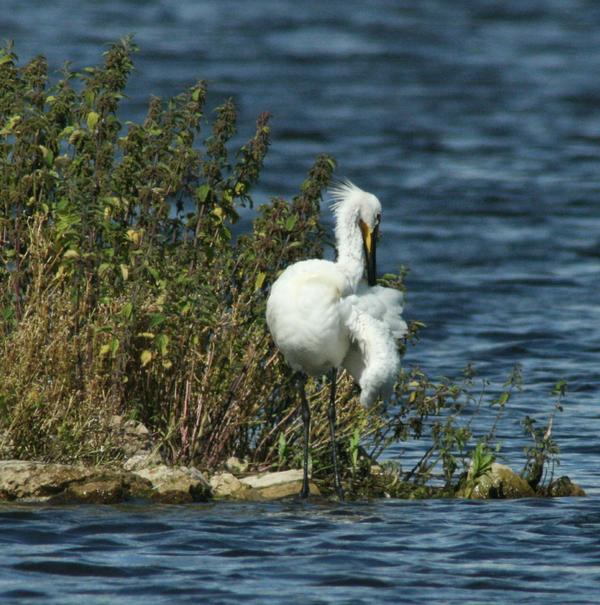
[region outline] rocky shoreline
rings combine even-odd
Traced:
[[[128,457],[121,466],[86,466],[11,459],[0,460],[0,502],[63,504],[113,504],[134,500],[178,504],[213,500],[269,501],[298,496],[302,484],[302,471],[298,469],[282,471],[255,473],[249,472],[248,464],[233,457],[228,460],[224,470],[208,476],[193,466],[167,466],[153,445],[148,431],[142,424],[115,416],[114,429],[119,432],[123,442],[123,451]],[[468,490],[462,489],[454,495],[459,498],[485,499],[536,497],[585,496],[584,490],[566,477],[557,478],[541,492],[535,491],[526,481],[507,466],[494,463],[490,471]],[[392,476],[379,465],[372,465],[371,477],[378,488],[371,493],[367,492],[365,497],[420,497],[400,482],[398,475]],[[311,495],[319,497],[322,492],[312,480],[310,484]]]
[[[227,470],[207,477],[196,468],[158,464],[132,470],[104,467],[91,467],[18,460],[2,460],[0,464],[0,502],[60,504],[113,504],[134,500],[179,504],[215,500],[269,501],[298,496],[302,482],[301,469],[238,476]],[[565,476],[553,482],[544,494],[536,493],[526,482],[507,467],[498,463],[467,497],[474,499],[518,498],[542,496],[585,496],[585,492]],[[311,481],[311,495],[320,496],[320,489]],[[466,494],[459,491],[455,497],[466,498]]]
[[[256,501],[279,499],[294,496],[300,491],[302,476],[300,469],[238,478],[230,472],[221,472],[207,479],[199,470],[193,467],[158,465],[133,471],[100,467],[91,467],[18,460],[0,460],[0,501],[46,504],[114,504],[126,501],[141,500],[165,503],[182,503],[199,502],[222,498]],[[311,494],[320,495],[317,486],[311,483]]]

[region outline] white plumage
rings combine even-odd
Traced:
[[[386,397],[390,396],[400,369],[400,358],[396,342],[407,333],[407,325],[401,317],[403,297],[399,291],[378,286],[370,287],[361,284],[355,294],[342,301],[343,306],[350,309],[346,323],[350,333],[350,346],[342,363],[342,367],[348,371],[359,384],[361,388],[361,402],[368,405],[379,395]]]
[[[292,368],[314,376],[321,375],[333,367],[346,369],[361,386],[361,402],[368,404],[380,394],[388,396],[400,370],[400,360],[396,340],[406,335],[407,327],[401,316],[403,300],[402,293],[394,289],[368,285],[364,281],[368,253],[365,238],[369,233],[370,249],[374,255],[375,238],[381,215],[381,204],[375,196],[363,191],[348,181],[332,191],[336,221],[335,229],[338,257],[336,262],[314,259],[297,262],[286,269],[273,285],[267,304],[267,323],[276,344]]]
[[[361,386],[361,403],[368,404],[379,395],[386,396],[390,394],[400,368],[400,359],[396,341],[406,335],[407,327],[401,316],[403,297],[397,290],[376,286],[376,243],[381,215],[381,204],[375,196],[346,181],[331,191],[336,222],[335,231],[338,257],[336,262],[314,259],[297,262],[285,269],[273,285],[267,303],[267,323],[274,340],[290,366],[299,373],[304,431],[304,452],[302,497],[308,497],[308,446],[310,430],[310,410],[304,390],[305,374],[317,376],[331,370],[331,390],[328,413],[331,436],[335,485],[339,498],[344,499],[337,461],[335,434],[335,389],[337,368],[345,368]]]

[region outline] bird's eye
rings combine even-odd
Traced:
[[[379,212],[376,216],[376,225],[379,225],[381,220],[381,215]]]

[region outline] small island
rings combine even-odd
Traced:
[[[258,206],[250,230],[239,232],[240,209],[253,207],[252,187],[257,183],[270,142],[270,116],[258,115],[251,139],[238,146],[236,108],[230,98],[213,111],[205,108],[207,85],[202,80],[172,99],[150,98],[144,121],[123,123],[118,111],[133,64],[134,45],[129,37],[110,46],[102,64],[75,72],[66,67],[57,83],[49,80],[46,60],[40,56],[21,66],[10,43],[0,50],[0,500],[66,503],[112,503],[132,499],[187,503],[215,498],[258,500],[294,497],[301,488],[302,428],[291,372],[274,346],[265,325],[265,304],[270,285],[287,265],[303,258],[321,257],[330,239],[321,219],[321,197],[333,178],[335,160],[319,155],[291,201],[276,197]],[[420,367],[404,368],[391,399],[362,407],[355,384],[343,373],[337,379],[338,445],[343,486],[349,499],[450,497],[503,498],[585,495],[580,487],[555,473],[559,450],[551,428],[567,391],[564,381],[553,387],[554,404],[542,426],[527,416],[522,427],[530,441],[520,473],[499,463],[497,427],[521,387],[519,365],[500,388],[481,387],[472,367],[459,372],[459,380],[434,380]],[[316,499],[333,495],[326,414],[328,391],[319,380],[310,380],[306,388],[313,415],[310,490]],[[424,454],[411,469],[379,458],[388,446],[405,440],[423,440]],[[416,345],[423,323],[412,319],[400,350]],[[379,277],[379,284],[404,291],[404,270]],[[476,435],[471,421],[485,412],[491,419],[489,431]]]

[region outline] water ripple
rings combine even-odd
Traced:
[[[382,272],[409,266],[406,314],[429,325],[416,349],[410,348],[403,363],[421,365],[435,376],[455,374],[472,361],[484,377],[501,384],[516,361],[523,364],[527,388],[515,397],[500,429],[509,463],[519,469],[523,461],[519,422],[525,415],[548,416],[551,384],[564,377],[570,384],[564,415],[555,419],[554,430],[562,449],[562,469],[593,494],[582,501],[364,503],[340,506],[295,503],[180,507],[58,508],[0,507],[0,604],[41,602],[60,605],[115,602],[140,603],[389,603],[596,603],[600,592],[600,487],[598,483],[600,310],[598,299],[600,204],[600,60],[600,5],[593,0],[548,0],[363,2],[359,0],[220,2],[109,0],[99,3],[42,2],[38,0],[4,0],[0,26],[24,60],[44,51],[53,70],[71,58],[76,69],[98,61],[104,44],[134,30],[141,49],[123,108],[123,119],[143,119],[149,94],[167,97],[200,78],[209,79],[212,101],[233,95],[240,106],[240,141],[250,134],[255,116],[264,109],[274,112],[272,148],[255,198],[295,194],[316,153],[329,152],[339,160],[339,173],[378,193],[386,211],[379,257]],[[417,443],[391,448],[388,455],[403,462]],[[253,215],[249,211],[240,223],[247,228]]]
[[[435,591],[444,590],[448,603],[473,602],[468,595],[479,594],[475,601],[496,599],[505,592],[517,600],[527,594],[558,603],[572,595],[585,595],[600,585],[600,519],[595,498],[580,500],[541,500],[478,503],[449,501],[360,503],[334,507],[284,503],[264,506],[225,504],[206,510],[199,507],[126,507],[119,509],[84,507],[67,509],[33,510],[23,523],[39,534],[33,544],[25,533],[22,544],[28,548],[27,559],[11,562],[6,546],[16,539],[1,532],[0,568],[8,571],[0,597],[3,602],[17,602],[25,577],[35,584],[31,600],[53,593],[53,576],[67,579],[63,603],[79,592],[78,578],[88,578],[97,596],[109,592],[127,596],[129,602],[160,602],[159,595],[182,602],[199,597],[218,603],[235,603],[241,598],[258,601],[266,582],[273,585],[273,603],[301,597],[305,602],[331,602],[353,593],[358,602],[372,602],[365,590],[375,590],[391,603],[401,594],[411,602],[434,597]],[[89,527],[103,525],[102,537],[112,529],[128,546],[107,550],[104,537],[89,538]],[[55,510],[60,510],[63,523],[70,527],[65,541],[50,529]],[[222,526],[220,541],[206,528]],[[141,539],[139,526],[150,528],[146,540]],[[69,549],[84,545],[90,548],[83,554]],[[578,589],[566,588],[577,577]],[[133,519],[129,529],[123,518]],[[79,526],[87,528],[84,532],[73,531]]]

